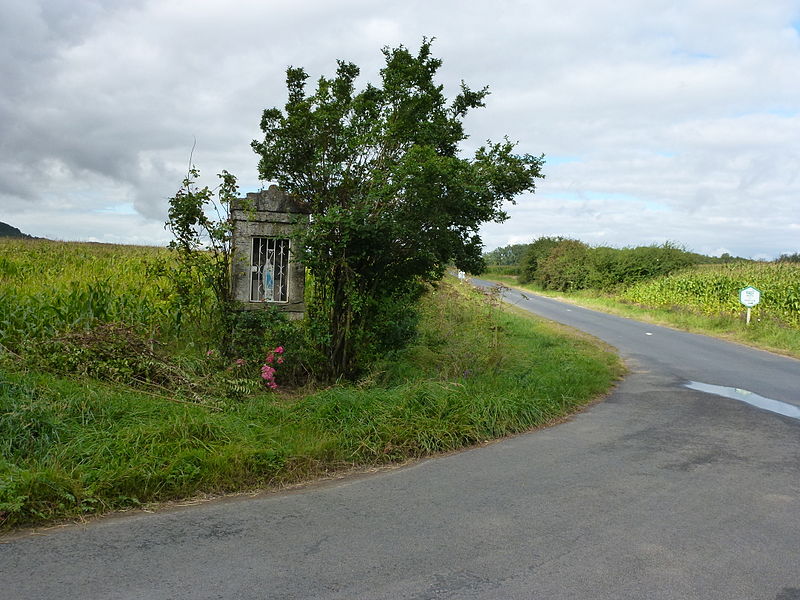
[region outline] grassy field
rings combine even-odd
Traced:
[[[592,308],[628,317],[715,336],[800,358],[800,265],[785,263],[731,263],[733,264],[699,265],[664,277],[642,282],[613,294],[587,290],[565,294],[548,292],[534,285],[520,286],[516,283],[516,277],[490,272],[486,278],[553,297],[558,297]],[[750,284],[762,291],[761,303],[753,309],[751,326],[745,323],[746,310],[738,301],[738,291]]]
[[[463,447],[523,431],[562,419],[609,389],[623,371],[617,357],[585,339],[572,338],[536,319],[503,311],[496,297],[484,296],[459,283],[445,282],[430,291],[421,301],[419,331],[412,345],[383,358],[361,382],[314,390],[268,390],[258,384],[230,394],[209,395],[212,388],[172,383],[169,378],[202,377],[202,369],[181,368],[187,346],[195,359],[215,364],[215,357],[206,357],[203,341],[182,340],[176,355],[141,353],[151,363],[148,377],[164,377],[160,387],[141,387],[130,375],[132,368],[119,353],[135,347],[117,342],[145,331],[154,338],[140,338],[158,350],[158,336],[177,336],[169,289],[154,276],[169,258],[159,249],[37,242],[0,244],[3,292],[0,358],[0,528],[79,517],[173,499],[285,485],[336,472],[397,462]],[[31,349],[31,339],[45,345],[54,339],[92,341],[92,351],[111,351],[114,361],[98,353],[89,358],[113,366],[115,377],[104,378],[90,370],[59,369],[64,346],[55,346],[49,363]],[[284,357],[298,350],[287,344]],[[216,364],[223,373],[236,367]]]
[[[161,248],[102,244],[57,242],[0,238],[0,344],[10,349],[17,348],[28,339],[44,339],[62,331],[83,328],[98,322],[124,322],[146,331],[171,330],[176,324],[172,293],[165,278],[158,277],[169,263],[169,251]]]

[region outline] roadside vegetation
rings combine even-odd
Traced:
[[[540,238],[527,246],[517,265],[488,265],[487,278],[545,294],[559,296],[586,306],[630,317],[726,338],[766,349],[800,357],[800,264],[794,259],[797,255],[784,254],[775,262],[762,262],[726,256],[715,258],[688,252],[673,244],[621,249],[589,246],[579,241],[562,238]],[[752,325],[746,325],[744,317],[746,310],[739,302],[739,291],[746,286],[754,286],[762,292],[760,304],[752,309]]]
[[[3,303],[0,366],[0,528],[84,516],[166,500],[290,484],[349,470],[393,463],[463,447],[537,427],[565,417],[607,390],[622,370],[616,356],[589,342],[569,337],[536,320],[503,310],[496,292],[485,296],[449,279],[427,288],[415,310],[415,332],[406,346],[384,354],[357,381],[297,387],[291,366],[303,352],[301,337],[291,337],[292,330],[261,332],[260,346],[271,353],[253,359],[221,357],[211,338],[214,328],[203,331],[194,322],[177,324],[168,283],[152,273],[169,268],[170,256],[164,249],[39,241],[3,241],[0,246]],[[271,389],[259,371],[265,363],[274,366],[278,390]]]
[[[424,40],[415,54],[403,46],[383,49],[385,65],[373,83],[358,91],[359,67],[340,60],[334,76],[316,79],[316,89],[307,89],[308,76],[302,68],[287,69],[286,105],[265,110],[260,121],[263,138],[252,143],[263,180],[277,182],[291,203],[311,218],[291,231],[291,254],[306,268],[305,316],[293,321],[266,300],[262,310],[245,310],[232,296],[233,225],[229,211],[239,195],[235,176],[223,170],[217,188],[202,186],[193,164],[168,206],[169,249],[62,243],[23,239],[0,242],[0,528],[84,515],[196,495],[284,485],[339,471],[402,461],[523,431],[563,418],[608,389],[621,370],[614,355],[502,308],[497,291],[485,297],[443,277],[448,268],[478,272],[483,266],[480,225],[509,218],[501,207],[522,192],[533,192],[545,158],[518,152],[509,138],[479,147],[471,158],[463,150],[465,115],[483,105],[488,89],[471,90],[465,83],[450,101],[434,78],[442,62],[431,54],[431,40]],[[263,291],[277,283],[262,273]]]
[[[471,152],[462,146],[468,136],[463,125],[468,114],[485,106],[488,88],[471,89],[464,81],[453,98],[448,99],[436,75],[443,62],[432,54],[432,39],[424,39],[415,53],[403,46],[382,48],[384,64],[376,78],[359,89],[360,67],[350,62],[338,61],[334,77],[319,77],[311,86],[305,69],[292,67],[286,71],[287,100],[283,107],[266,108],[261,117],[262,138],[251,143],[259,159],[259,174],[264,181],[273,181],[311,215],[310,224],[296,231],[293,247],[311,275],[313,292],[307,304],[307,317],[315,323],[314,345],[325,358],[328,379],[356,378],[375,353],[386,351],[385,341],[401,343],[412,328],[405,318],[426,283],[439,281],[449,264],[462,271],[478,271],[483,267],[480,225],[486,222],[501,222],[509,218],[502,206],[524,192],[533,192],[542,175],[544,157],[521,152],[505,135],[500,142],[488,142]]]

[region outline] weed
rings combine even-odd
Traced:
[[[84,515],[187,496],[300,481],[341,468],[379,464],[427,455],[530,429],[566,415],[608,388],[621,369],[617,359],[586,342],[565,338],[534,318],[511,315],[464,286],[446,283],[429,290],[419,305],[419,332],[410,345],[382,361],[365,385],[337,385],[299,397],[266,390],[252,393],[249,388],[233,389],[241,381],[257,381],[261,361],[237,363],[216,354],[198,359],[197,373],[207,365],[206,387],[219,384],[213,374],[226,373],[236,401],[205,405],[171,402],[144,389],[28,369],[8,373],[0,379],[0,521],[4,527]],[[75,348],[96,351],[113,325],[66,337]],[[160,358],[157,344],[149,355],[147,337],[134,337],[125,352]],[[286,356],[277,374],[281,378],[292,351],[281,352],[273,345],[273,369]],[[114,343],[104,356],[115,356],[122,347]]]

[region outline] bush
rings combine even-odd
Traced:
[[[660,246],[646,246],[618,249],[606,247],[593,248],[590,252],[593,267],[587,275],[587,287],[608,291],[633,285],[639,282],[668,274],[689,266],[695,262],[693,256],[675,245],[667,243]]]
[[[526,283],[537,281],[537,273],[540,262],[546,258],[552,249],[566,239],[559,237],[540,237],[530,244],[520,264],[519,282]]]
[[[537,262],[536,281],[547,289],[559,291],[573,291],[587,288],[591,282],[597,281],[599,277],[595,270],[591,258],[589,246],[577,240],[564,239],[560,241],[549,251],[545,257]]]
[[[269,350],[279,345],[284,345],[297,334],[296,327],[292,326],[285,313],[275,306],[268,306],[257,310],[242,310],[231,313],[229,317],[230,323],[230,344],[227,350],[228,358],[241,358],[251,361],[262,360]]]
[[[130,326],[114,322],[100,324],[84,330],[76,330],[47,339],[30,342],[25,346],[25,353],[31,364],[43,371],[62,374],[73,374],[135,386],[155,385],[161,387],[173,387],[177,384],[185,384],[189,382],[160,350],[157,342],[138,333]]]
[[[608,291],[636,284],[641,281],[669,274],[696,263],[698,257],[671,243],[661,245],[618,249],[609,247],[590,247],[581,241],[556,237],[543,237],[533,242],[522,264],[519,279],[520,283],[534,282],[546,289],[561,291],[572,291],[589,288]]]
[[[483,255],[484,262],[490,267],[503,266],[517,266],[521,263],[528,251],[530,244],[514,244],[498,248]]]

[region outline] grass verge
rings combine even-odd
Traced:
[[[27,371],[8,361],[0,376],[0,529],[71,518],[206,493],[221,493],[296,483],[336,471],[393,463],[459,448],[538,427],[565,417],[608,390],[623,369],[615,354],[584,338],[570,337],[545,322],[501,308],[497,298],[485,297],[463,285],[444,283],[423,298],[419,333],[414,344],[384,360],[365,380],[355,385],[337,386],[303,396],[263,393],[212,407],[174,402],[118,384]]]
[[[745,322],[744,315],[740,318],[728,315],[705,315],[677,306],[669,308],[656,308],[642,306],[623,301],[611,295],[589,290],[567,293],[547,291],[535,285],[520,285],[515,276],[492,274],[486,279],[512,287],[561,300],[604,312],[651,323],[703,334],[793,357],[800,358],[800,331],[769,319],[753,320],[749,326]]]

